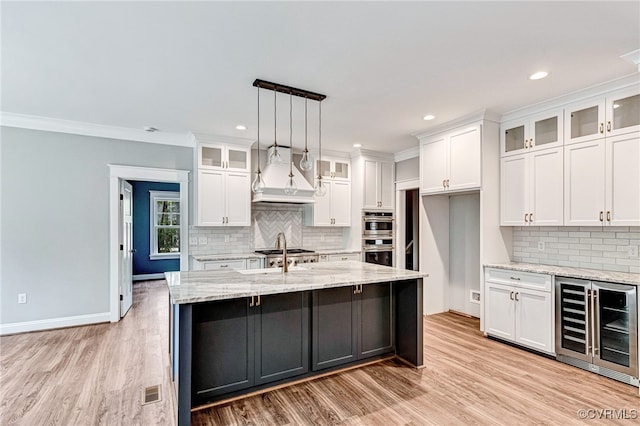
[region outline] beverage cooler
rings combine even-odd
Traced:
[[[637,294],[635,286],[556,277],[556,351],[558,360],[595,372],[620,381],[638,386],[638,340],[637,327],[638,323]]]

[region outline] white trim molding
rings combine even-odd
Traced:
[[[420,179],[418,178],[414,178],[410,179],[407,179],[395,182],[396,186],[396,193],[400,192],[399,191],[415,189],[419,189],[420,185]]]
[[[402,151],[400,151],[394,154],[394,158],[396,163],[402,161],[417,157],[419,157],[420,153],[420,147],[419,145]]]
[[[133,275],[132,278],[133,281],[155,280],[161,280],[165,278],[163,273],[154,273],[152,274],[143,274]]]
[[[73,316],[49,319],[3,324],[0,325],[0,335],[4,335],[61,328],[80,326],[101,323],[110,322],[110,312],[101,313]]]
[[[158,131],[154,132],[148,132],[142,129],[112,126],[53,118],[13,113],[9,112],[0,112],[0,125],[6,127],[10,127],[90,136],[107,138],[178,146],[191,147],[195,147],[192,135],[189,132],[181,133]]]
[[[109,278],[110,288],[109,292],[110,308],[110,322],[116,322],[120,321],[119,256],[119,196],[120,180],[138,180],[158,182],[178,182],[180,186],[180,193],[181,213],[185,219],[189,217],[188,207],[189,181],[189,171],[183,170],[151,168],[117,165],[109,164],[109,266]],[[188,256],[188,220],[182,220],[180,226],[180,240],[184,243],[180,255],[180,270],[185,271],[189,269]]]

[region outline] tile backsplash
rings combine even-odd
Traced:
[[[513,261],[520,262],[577,267],[611,271],[640,273],[640,258],[637,253],[640,245],[640,227],[611,227],[513,227]]]
[[[260,249],[274,247],[276,235],[281,231],[285,233],[288,247],[299,247],[316,250],[344,249],[346,245],[346,233],[348,228],[332,227],[311,227],[303,226],[303,209],[302,205],[286,204],[254,204],[252,208],[252,225],[248,227],[189,227],[189,251],[191,255],[238,253],[245,253]],[[195,240],[198,244],[190,244]]]

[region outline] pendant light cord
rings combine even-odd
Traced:
[[[277,102],[277,93],[274,89],[274,144],[276,151],[277,149],[277,108],[276,110]]]
[[[307,133],[307,98],[305,95],[305,147],[304,151],[305,153],[308,152]]]
[[[322,159],[321,154],[321,132],[322,134],[321,127],[321,101],[319,101],[319,149],[318,148],[319,154],[319,163],[321,164]],[[318,170],[318,177],[321,181],[322,178],[321,175],[321,171],[319,167]]]
[[[260,89],[258,86],[257,105],[257,158],[257,173],[259,174],[261,173],[260,168]]]
[[[290,92],[290,156],[289,160],[290,166],[290,173],[289,175],[291,179],[293,176],[292,169],[293,165],[292,154],[293,156],[292,133],[292,95]]]

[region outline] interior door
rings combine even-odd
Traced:
[[[132,185],[122,179],[120,191],[121,197],[120,210],[121,224],[120,228],[121,230],[120,243],[121,247],[120,254],[121,259],[120,266],[120,293],[121,297],[120,308],[120,316],[124,317],[132,305],[132,258],[133,254],[132,235],[132,217],[133,213],[132,198]]]

